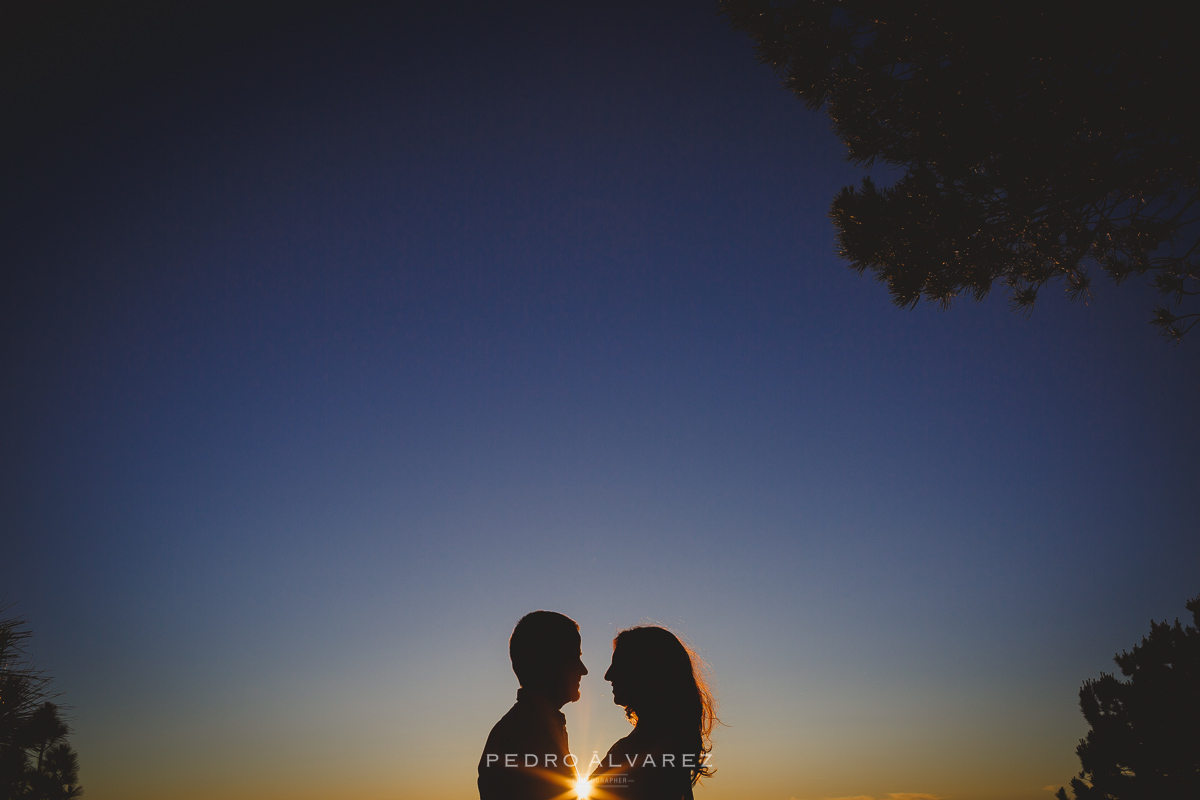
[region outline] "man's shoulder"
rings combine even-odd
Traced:
[[[478,766],[478,785],[481,800],[551,800],[563,794],[563,787],[574,778],[575,772],[565,754],[565,731],[556,737],[540,708],[518,701],[492,728]]]
[[[521,727],[525,716],[519,704],[514,704],[493,726],[488,737],[489,741],[499,736],[503,736],[513,729]]]
[[[519,752],[511,747],[512,745],[540,738],[543,734],[543,726],[538,716],[528,705],[517,702],[495,724],[489,734],[484,752]]]

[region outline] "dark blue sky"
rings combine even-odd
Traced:
[[[1169,346],[1147,325],[1153,292],[1101,283],[1088,307],[1047,292],[1029,319],[1010,313],[1001,292],[983,303],[903,311],[836,259],[827,208],[836,189],[857,179],[822,116],[807,113],[706,4],[582,4],[331,11],[264,6],[152,12],[135,4],[127,25],[98,12],[31,29],[33,76],[17,87],[4,171],[3,536],[0,588],[36,628],[36,657],[54,672],[72,704],[89,797],[305,795],[357,780],[359,796],[471,797],[473,765],[491,722],[512,700],[503,642],[517,617],[535,607],[556,608],[580,620],[589,668],[584,703],[569,710],[576,749],[606,748],[624,725],[601,679],[614,630],[652,618],[681,629],[710,659],[724,706],[715,757],[726,766],[704,791],[709,798],[931,794],[951,798],[1034,797],[1075,772],[1076,687],[1200,589],[1198,343]],[[249,763],[246,743],[266,738],[271,757]],[[419,738],[404,721],[419,713],[431,727]]]

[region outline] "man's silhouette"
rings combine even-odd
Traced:
[[[520,685],[516,703],[493,728],[488,738],[478,766],[478,785],[481,800],[546,800],[572,796],[576,773],[574,756],[570,758],[564,716],[559,709],[565,704],[579,699],[580,678],[588,672],[581,659],[581,641],[577,623],[564,615],[547,611],[534,611],[519,620],[509,640],[510,659]]]

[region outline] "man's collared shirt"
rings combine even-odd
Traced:
[[[569,750],[564,715],[549,702],[536,693],[523,688],[518,691],[516,703],[493,728],[488,738],[478,766],[478,786],[481,800],[548,800],[562,796],[573,788],[576,777],[574,758],[568,759]]]

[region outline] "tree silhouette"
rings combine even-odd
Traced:
[[[71,730],[62,717],[61,708],[47,698],[51,697],[49,677],[33,666],[26,649],[31,632],[22,618],[0,618],[0,797],[4,800],[69,800],[84,793],[78,782],[78,756],[67,741]],[[7,607],[0,607],[0,614],[7,611]]]
[[[1014,308],[1030,310],[1044,285],[1061,280],[1072,300],[1091,296],[1091,271],[1097,267],[1118,283],[1131,276],[1149,274],[1162,299],[1151,320],[1176,342],[1200,321],[1200,309],[1179,306],[1200,294],[1200,115],[1189,98],[1200,74],[1189,26],[1175,25],[1155,4],[1129,3],[1103,10],[1072,3],[1009,3],[985,5],[929,0],[722,0],[719,7],[735,29],[750,33],[759,55],[812,110],[826,109],[853,162],[888,164],[903,173],[892,186],[881,187],[868,178],[837,193],[831,208],[841,255],[855,271],[875,273],[900,307],[913,307],[922,297],[946,307],[960,294],[982,299],[997,281],[1008,289]]]
[[[1130,651],[1120,653],[1114,659],[1127,681],[1120,681],[1109,673],[1085,682],[1080,691],[1080,707],[1091,728],[1076,750],[1081,762],[1081,774],[1070,782],[1075,800],[1153,800],[1157,798],[1200,798],[1200,595],[1187,601],[1186,607],[1192,614],[1194,624],[1183,628],[1177,619],[1173,625],[1151,622],[1151,633]],[[1064,787],[1056,793],[1057,800],[1068,800]]]

